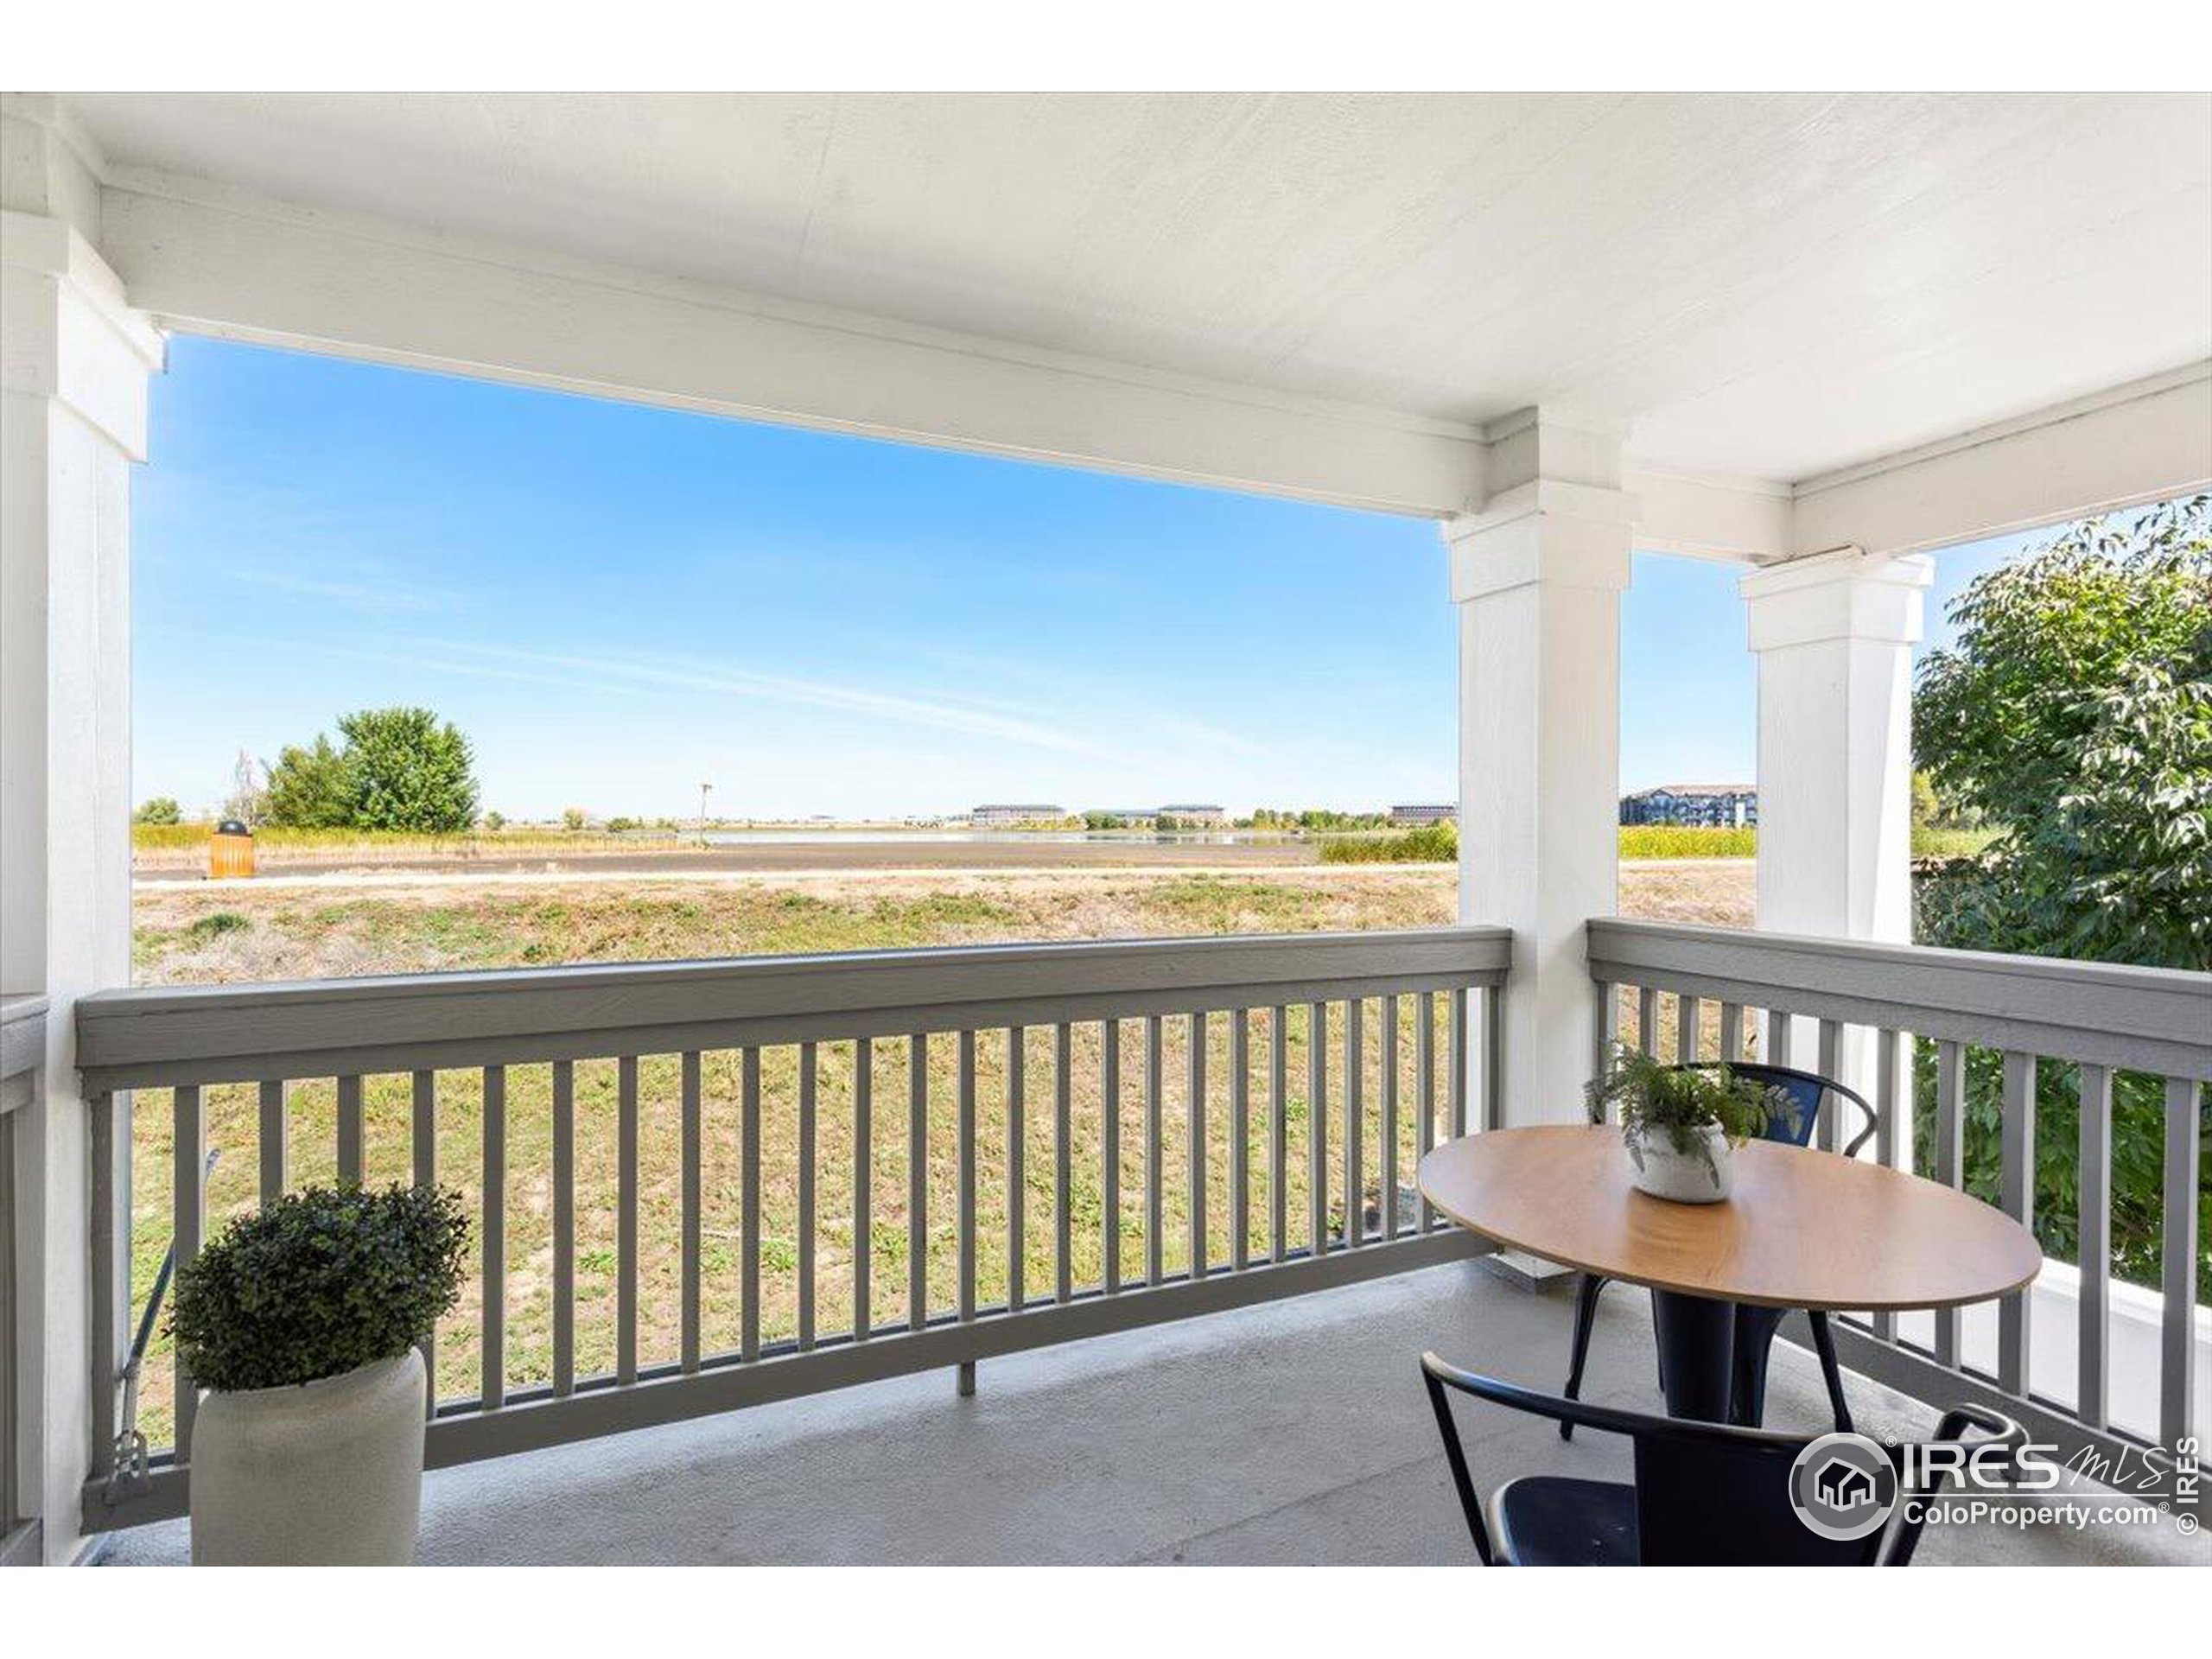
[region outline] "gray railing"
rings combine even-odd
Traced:
[[[1504,929],[976,948],[104,993],[76,1005],[79,1054],[99,1160],[137,1143],[166,1155],[168,1204],[152,1197],[133,1218],[139,1243],[173,1230],[186,1260],[225,1218],[310,1179],[436,1181],[461,1187],[476,1225],[475,1293],[435,1336],[429,1463],[446,1465],[942,1366],[960,1369],[1012,1351],[1344,1283],[1480,1250],[1414,1196],[1413,1164],[1436,1140],[1498,1121],[1495,1040],[1511,938]],[[175,1426],[148,1484],[128,1489],[99,1468],[85,1495],[86,1525],[110,1529],[183,1510],[194,1392],[172,1356],[169,1387],[147,1397]],[[96,1303],[96,1447],[109,1446],[128,1293]],[[95,1288],[130,1252],[94,1207]],[[213,1136],[226,1154],[209,1191],[204,1155]]]
[[[2198,1351],[2209,1340],[2197,1297],[2203,1083],[2212,1078],[2212,976],[2177,971],[1599,918],[1588,925],[1589,969],[1596,983],[1599,1051],[1623,1034],[1645,1052],[1680,1059],[1757,1057],[1814,1070],[1860,1087],[1878,1109],[1874,1157],[1963,1186],[1970,1057],[1996,1073],[1999,1206],[2027,1225],[2035,1222],[2037,1068],[2054,1061],[2074,1074],[2078,1125],[2078,1281],[2009,1296],[1998,1306],[1993,1367],[1975,1366],[1962,1344],[1961,1312],[1852,1319],[1838,1332],[1847,1363],[1929,1401],[1975,1399],[2011,1410],[2086,1464],[2171,1478],[2171,1449],[2204,1433]],[[2114,1080],[2117,1073],[2147,1073],[2162,1103],[2159,1284],[2155,1311],[2155,1421],[2115,1422],[2112,1336],[2117,1308],[2111,1267]],[[2070,1299],[2075,1303],[2073,1365],[2036,1361],[2031,1313]],[[1933,1074],[1932,1113],[1916,1111],[1915,1062]],[[1828,1101],[1817,1128],[1822,1147],[1837,1147],[1839,1102]],[[2122,1284],[2123,1300],[2148,1295]]]

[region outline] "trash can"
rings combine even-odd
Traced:
[[[210,879],[245,878],[255,875],[255,850],[252,833],[245,823],[234,819],[226,819],[219,823],[210,839],[208,873]]]

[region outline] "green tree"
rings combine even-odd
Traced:
[[[268,779],[261,798],[262,820],[275,826],[301,829],[337,829],[352,827],[353,790],[347,758],[320,734],[310,747],[286,746],[268,772]]]
[[[1913,715],[1916,758],[1938,800],[1999,830],[1986,852],[1924,868],[1916,887],[1920,938],[1941,945],[2198,969],[2212,969],[2212,512],[2200,498],[2159,507],[2124,525],[2101,519],[2070,528],[2030,557],[1978,578],[1952,608],[1958,643],[1923,661]],[[2123,1072],[2114,1078],[2113,1244],[2114,1270],[2140,1283],[2158,1281],[2164,1107],[2161,1080]],[[2046,1251],[2071,1261],[2078,1238],[2077,1085],[2074,1067],[2045,1061],[2037,1067],[2036,1226]],[[1999,1056],[1975,1050],[1967,1056],[1965,1176],[1970,1191],[1997,1198],[2001,1120]],[[1925,1145],[1932,1143],[1933,1050],[1923,1044],[1917,1103]],[[2212,1151],[2198,1182],[2201,1236],[2212,1245],[2212,1205],[2204,1178]]]
[[[479,795],[470,746],[456,728],[425,709],[398,707],[357,711],[338,720],[342,747],[319,734],[311,747],[287,747],[270,772],[265,805],[267,822],[282,826],[446,834],[467,830],[475,820]]]
[[[173,825],[181,823],[181,811],[179,803],[173,798],[164,796],[152,798],[142,804],[133,814],[133,823],[152,825]]]
[[[457,728],[424,708],[401,707],[355,712],[338,721],[351,775],[353,828],[435,834],[464,832],[475,822],[479,797],[472,747]]]
[[[2197,969],[2212,969],[2212,505],[2199,498],[2156,509],[2123,528],[2099,519],[2072,528],[2032,556],[1978,578],[1952,608],[1959,641],[1923,661],[1913,712],[1915,753],[1940,797],[1978,814],[2001,832],[1986,854],[1943,865],[1923,887],[1923,924],[1942,944]]]

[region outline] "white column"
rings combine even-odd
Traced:
[[[1925,589],[1932,579],[1932,562],[1922,556],[1878,557],[1847,549],[1795,560],[1748,575],[1740,582],[1758,676],[1757,926],[1764,931],[1901,943],[1910,940],[1910,652],[1922,633]],[[1825,1064],[1815,1021],[1799,1016],[1787,1020],[1787,1062],[1802,1069],[1823,1071],[1873,1099],[1877,1092],[1875,1036],[1871,1031],[1847,1027]],[[1785,1038],[1770,1015],[1764,1053],[1777,1056]],[[1909,1158],[1910,1136],[1898,1137],[1899,1156]]]
[[[73,1074],[73,999],[90,990],[128,983],[130,969],[130,467],[144,457],[147,378],[161,364],[160,336],[125,304],[121,285],[83,233],[98,194],[52,130],[8,106],[5,211],[0,227],[0,972],[6,990],[48,996],[48,1054],[36,1100],[18,1112],[18,1203],[29,1296],[25,1306],[26,1494],[42,1521],[47,1560],[69,1560],[80,1542],[77,1516],[89,1454],[88,1116]]]
[[[1611,440],[1538,422],[1492,452],[1531,475],[1491,496],[1483,511],[1447,523],[1452,598],[1460,608],[1460,917],[1511,926],[1515,936],[1498,1069],[1507,1124],[1579,1121],[1592,1057],[1592,988],[1587,974],[1584,925],[1592,916],[1613,914],[1618,900],[1619,596],[1630,580],[1630,500],[1618,491],[1618,444]]]
[[[1740,581],[1758,682],[1757,922],[1761,930],[1873,940],[1909,941],[1911,925],[1910,880],[1911,647],[1922,636],[1924,590],[1932,580],[1932,562],[1922,556],[1878,558],[1848,549],[1783,563],[1748,575]]]

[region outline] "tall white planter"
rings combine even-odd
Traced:
[[[417,1350],[309,1384],[200,1395],[189,1459],[192,1560],[195,1565],[409,1565],[414,1561],[424,1446],[426,1373]]]

